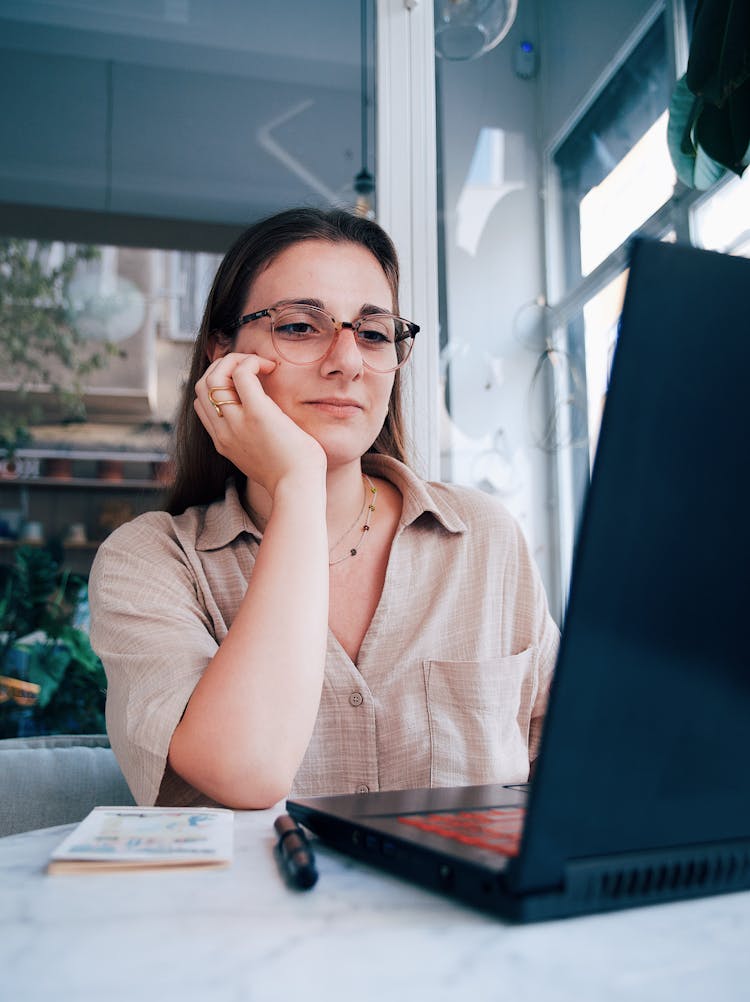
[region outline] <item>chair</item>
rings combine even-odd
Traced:
[[[78,822],[94,807],[100,805],[134,805],[134,800],[105,735],[60,735],[0,740],[0,837],[34,829]]]

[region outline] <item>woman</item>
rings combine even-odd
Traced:
[[[406,466],[398,381],[419,327],[398,317],[398,263],[392,242],[377,224],[340,211],[301,209],[279,214],[250,228],[225,256],[209,295],[176,434],[176,480],[168,511],[149,513],[120,528],[101,546],[91,576],[92,641],[108,672],[107,721],[112,745],[139,804],[221,804],[238,808],[268,807],[287,795],[526,780],[535,755],[558,638],[533,561],[517,525],[501,505],[477,491],[420,481]]]

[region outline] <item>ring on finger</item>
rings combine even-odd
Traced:
[[[241,404],[240,400],[236,398],[220,399],[216,399],[214,396],[215,393],[224,392],[233,392],[233,387],[227,386],[218,386],[209,390],[208,397],[216,412],[218,417],[223,417],[221,406],[231,404]]]

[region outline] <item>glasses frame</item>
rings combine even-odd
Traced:
[[[360,352],[364,366],[379,374],[386,374],[396,371],[404,366],[411,356],[416,335],[421,330],[418,325],[399,316],[386,312],[370,313],[351,322],[337,320],[325,310],[307,303],[296,303],[292,302],[279,306],[273,306],[243,315],[225,328],[226,332],[233,331],[253,321],[267,317],[271,320],[271,335],[274,346],[281,357],[291,364],[303,366],[319,364],[332,352],[343,330],[350,330],[356,335],[361,324],[375,316],[389,317],[405,325],[409,332],[395,338],[394,345],[409,339],[410,343],[408,354],[395,366],[385,369],[376,368],[369,363],[362,352]],[[334,336],[327,350],[319,358],[306,362],[299,362],[286,356],[276,340],[274,315],[296,307],[302,307],[307,310],[312,310],[326,317],[334,325]]]

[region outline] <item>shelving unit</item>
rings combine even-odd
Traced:
[[[160,508],[165,487],[168,455],[159,451],[139,452],[95,449],[51,448],[18,449],[10,461],[0,454],[0,533],[5,522],[4,535],[0,536],[0,566],[9,564],[17,547],[29,543],[24,537],[24,528],[35,522],[41,529],[41,540],[31,540],[32,546],[55,540],[62,545],[67,568],[77,573],[87,574],[99,544],[117,525],[143,512]],[[84,539],[66,540],[72,526],[83,527]]]

